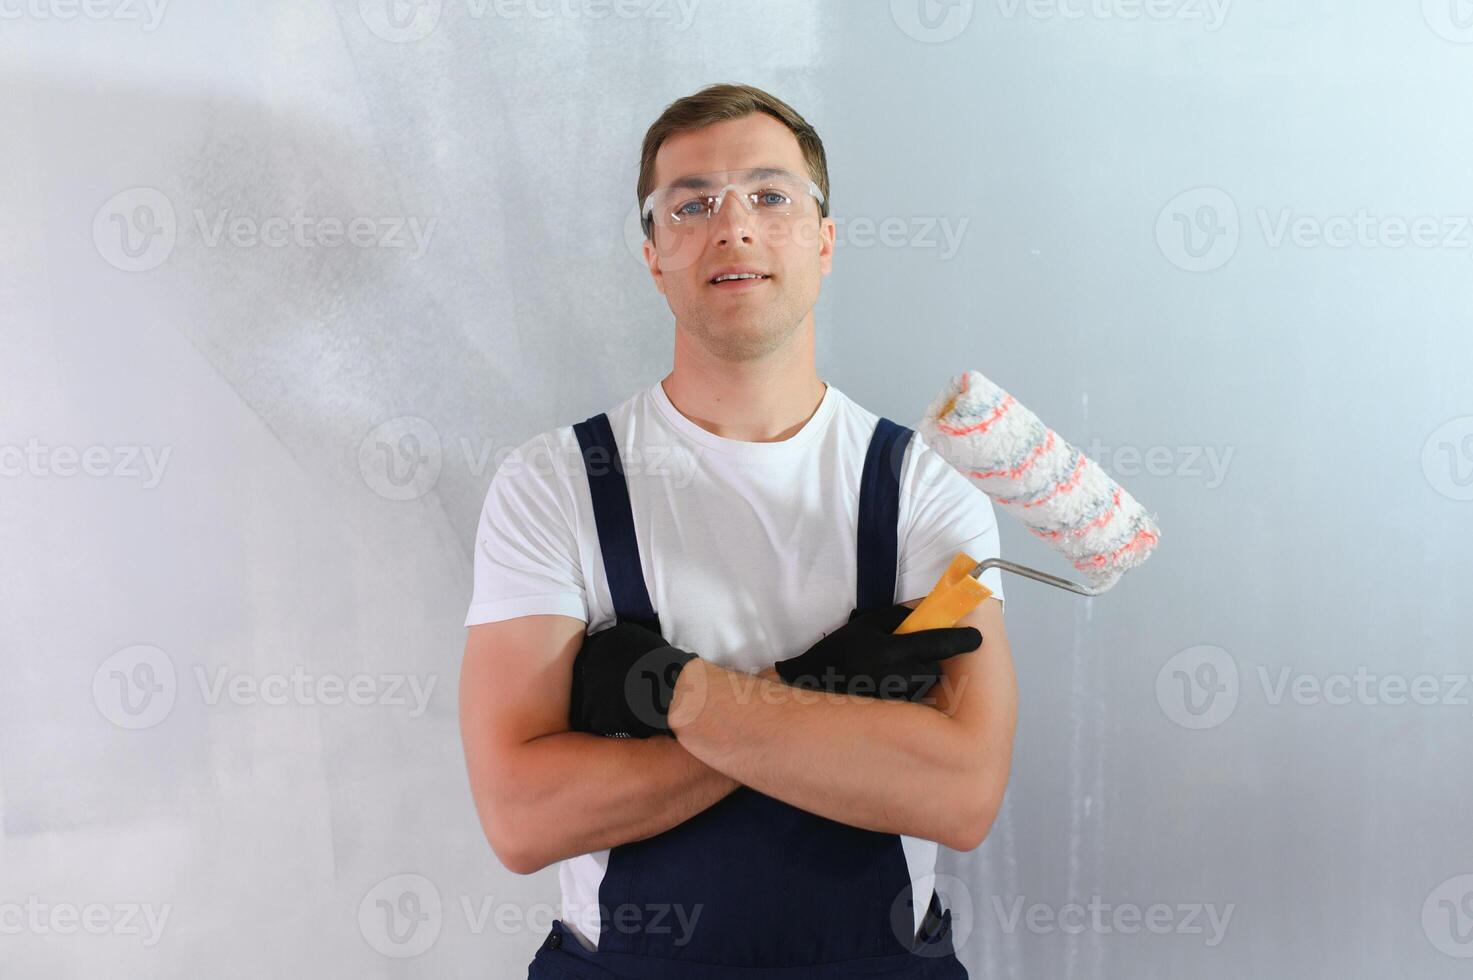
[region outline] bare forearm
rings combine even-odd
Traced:
[[[503,825],[499,830],[515,856],[513,871],[530,873],[559,860],[650,837],[680,824],[728,795],[739,783],[698,760],[672,738],[622,739],[565,731],[531,740],[513,752],[496,784],[502,795],[491,809]]]
[[[959,846],[981,804],[975,755],[964,731],[947,715],[924,704],[827,693],[786,686],[770,670],[757,677],[731,672],[697,658],[680,672],[670,711],[671,724],[681,745],[703,763],[754,789],[814,813],[866,829],[914,836]]]

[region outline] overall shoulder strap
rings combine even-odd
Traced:
[[[661,633],[658,617],[653,609],[642,570],[628,489],[616,442],[606,413],[601,413],[573,426],[579,443],[589,484],[601,552],[618,622],[634,621]]]
[[[882,417],[878,421],[868,448],[861,478],[857,528],[858,566],[856,609],[860,613],[894,605],[895,599],[898,546],[898,517],[900,478],[906,448],[913,434],[912,429]]]

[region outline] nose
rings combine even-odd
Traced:
[[[726,241],[736,237],[750,242],[752,228],[751,215],[740,192],[733,186],[728,186],[721,191],[721,195],[717,200],[715,213],[711,216],[712,230],[718,241]]]

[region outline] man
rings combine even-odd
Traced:
[[[507,868],[525,875],[558,861],[563,908],[528,975],[670,978],[805,976],[966,977],[951,947],[950,919],[932,885],[937,843],[966,851],[984,840],[1005,794],[1016,714],[1016,690],[996,570],[983,576],[993,594],[952,629],[893,633],[961,550],[978,561],[998,554],[991,501],[907,429],[864,409],[815,374],[813,308],[834,253],[826,161],[817,133],[787,104],[751,86],[716,85],[671,104],[645,135],[638,189],[649,272],[676,318],[674,370],[607,413],[523,442],[495,473],[479,523],[461,690],[462,732],[472,788],[486,837]]]

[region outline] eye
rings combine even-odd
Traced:
[[[785,193],[781,191],[768,189],[760,192],[756,196],[759,204],[765,207],[779,207],[791,203],[791,198]]]
[[[698,216],[706,210],[707,206],[706,202],[701,199],[691,199],[676,207],[672,213],[677,218],[688,218]]]

